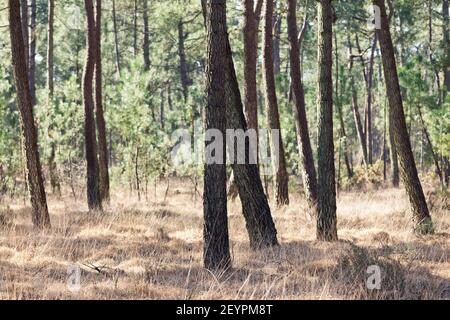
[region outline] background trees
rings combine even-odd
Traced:
[[[98,143],[99,181],[103,181],[101,167],[109,169],[111,188],[119,187],[148,200],[152,182],[176,175],[192,180],[193,195],[197,195],[202,168],[191,164],[179,169],[170,164],[171,132],[183,126],[195,134],[195,123],[204,113],[204,72],[207,59],[204,43],[207,35],[199,2],[141,1],[93,1],[95,61],[92,82],[96,82],[92,96],[92,122],[95,126],[94,135],[84,136],[83,83],[83,62],[86,52],[92,51],[86,42],[87,26],[84,1],[61,2],[30,0],[20,10],[24,51],[31,97],[39,140],[37,145],[42,156],[44,181],[51,184],[56,196],[60,187],[76,197],[85,192],[85,158],[89,155],[83,147],[91,140]],[[281,128],[281,145],[284,150],[285,168],[279,176],[265,175],[264,167],[242,167],[240,172],[253,177],[241,186],[242,197],[248,197],[243,207],[250,222],[254,212],[266,212],[263,216],[270,217],[269,201],[261,193],[271,195],[274,188],[281,197],[269,198],[280,203],[286,202],[288,189],[292,193],[312,194],[307,182],[295,178],[304,172],[303,154],[311,154],[316,161],[310,168],[319,171],[319,133],[317,127],[321,114],[317,105],[318,62],[317,47],[318,30],[316,2],[298,1],[278,1],[271,12],[265,11],[267,23],[260,21],[263,1],[231,1],[227,10],[229,49],[236,82],[225,89],[235,93],[236,116],[232,126],[241,127],[247,119],[249,128],[266,129],[274,118],[275,102],[279,120],[273,127]],[[372,30],[365,24],[371,12],[351,1],[333,1],[334,13],[332,63],[333,81],[331,88],[335,112],[328,114],[335,125],[327,132],[328,156],[338,169],[334,177],[341,190],[384,184],[383,166],[386,170],[386,183],[399,184],[397,152],[399,147],[394,138],[396,125],[388,111],[382,57]],[[441,171],[443,184],[448,184],[450,145],[450,131],[448,83],[448,0],[422,2],[396,1],[387,14],[391,16],[392,44],[397,66],[405,120],[412,156],[417,164],[418,175],[425,189],[435,185]],[[15,97],[16,89],[10,57],[11,42],[7,33],[0,33],[0,72],[0,110],[2,129],[0,136],[0,193],[16,197],[26,194],[24,171],[27,162],[17,138],[21,135]],[[304,130],[297,131],[307,120],[311,153],[305,144],[306,138],[296,139]],[[8,10],[0,10],[0,29],[8,25]],[[295,34],[307,28],[296,54]],[[241,119],[242,103],[237,103],[238,89],[243,93],[245,119]],[[268,243],[275,243],[275,226],[268,233]],[[249,187],[260,173],[262,177],[253,189]],[[310,16],[304,21],[293,21],[294,13],[299,17]],[[295,85],[297,77],[300,69],[300,85]],[[269,91],[263,86],[270,79]],[[228,174],[239,169],[228,167]],[[105,126],[102,130],[102,108]],[[264,104],[273,106],[265,111]],[[301,86],[304,92],[304,104],[302,100]],[[353,170],[338,170],[344,166]],[[33,99],[33,82],[36,89]]]

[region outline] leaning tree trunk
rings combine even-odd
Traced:
[[[432,223],[423,191],[418,175],[416,166],[412,151],[406,124],[395,59],[395,55],[390,32],[388,19],[386,13],[386,9],[384,0],[373,0],[373,4],[379,6],[381,13],[381,29],[377,30],[381,49],[386,87],[386,93],[388,97],[389,104],[392,117],[394,138],[400,164],[400,171],[409,199],[413,215],[413,220],[416,232],[423,234],[429,233],[433,231]]]
[[[108,166],[108,151],[106,133],[106,126],[104,116],[102,84],[102,67],[101,44],[101,28],[102,6],[102,0],[96,0],[96,41],[95,84],[95,105],[96,121],[98,145],[99,180],[101,200],[108,202],[110,198],[110,188]]]
[[[265,100],[267,112],[268,127],[270,131],[271,154],[273,165],[275,185],[275,195],[276,205],[280,206],[289,204],[288,184],[288,177],[283,143],[280,128],[280,123],[277,98],[275,84],[274,70],[272,53],[273,53],[272,21],[273,13],[273,0],[265,0],[264,5],[264,23],[263,52],[263,75],[265,87]]]
[[[102,210],[99,177],[99,165],[97,155],[97,148],[96,133],[94,112],[93,81],[96,58],[96,28],[95,24],[93,0],[84,0],[87,20],[87,41],[86,60],[83,78],[83,99],[85,111],[85,148],[87,167],[87,197],[89,210]]]
[[[327,241],[337,241],[336,195],[335,180],[334,151],[333,132],[333,103],[332,58],[332,31],[333,15],[332,11],[331,0],[319,0],[318,11],[318,68],[319,72],[318,79],[318,102],[319,108],[318,139],[319,143],[318,150],[318,205],[317,228],[317,239]]]
[[[12,63],[17,95],[17,101],[20,114],[23,144],[25,150],[27,174],[27,179],[31,202],[32,210],[32,220],[35,227],[40,228],[50,228],[50,222],[43,180],[38,148],[37,128],[35,126],[31,97],[28,79],[28,71],[25,54],[25,48],[23,38],[20,11],[20,3],[16,0],[9,0],[9,22],[11,45]]]
[[[296,0],[288,0],[288,11],[287,15],[288,35],[290,46],[290,59],[291,69],[290,74],[292,85],[292,89],[294,104],[294,113],[299,150],[301,163],[303,171],[303,181],[307,200],[312,207],[316,207],[317,201],[317,181],[312,149],[309,134],[308,123],[307,123],[305,98],[303,84],[301,79],[300,60],[300,53],[298,39],[296,12]]]
[[[206,70],[206,92],[205,129],[207,133],[210,129],[218,130],[222,135],[223,146],[222,153],[223,157],[219,163],[208,163],[208,154],[206,154],[207,161],[205,165],[204,178],[204,264],[205,268],[215,271],[231,267],[231,261],[229,243],[227,213],[226,174],[226,165],[224,160],[226,149],[225,133],[226,129],[226,98],[224,85],[226,81],[226,75],[222,68],[226,65],[227,32],[226,21],[226,0],[208,0],[206,20],[207,30],[207,52],[208,58]],[[211,142],[205,141],[205,151],[208,153],[208,146]]]
[[[256,159],[255,146],[245,142],[245,164],[240,164],[235,161],[232,164],[234,178],[241,201],[243,213],[246,223],[246,227],[249,235],[250,245],[254,249],[259,249],[272,246],[277,245],[277,232],[271,214],[270,208],[262,184]],[[234,66],[230,44],[227,37],[226,87],[227,117],[227,129],[240,130],[247,131],[247,125],[245,120],[240,92]],[[235,150],[239,147],[235,141],[232,141]],[[250,152],[254,152],[252,157]]]

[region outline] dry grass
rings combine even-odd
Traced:
[[[267,252],[252,252],[249,248],[239,202],[229,204],[229,225],[234,269],[218,277],[202,269],[202,207],[199,199],[194,203],[191,183],[173,180],[166,203],[156,202],[153,193],[147,201],[138,202],[134,196],[116,191],[110,206],[105,213],[88,214],[83,200],[76,202],[68,196],[60,200],[50,199],[50,209],[53,228],[50,232],[40,233],[31,230],[29,209],[17,201],[2,201],[0,213],[0,299],[293,299],[450,299],[450,219],[448,198],[434,196],[432,200],[432,213],[437,231],[436,235],[418,238],[412,234],[406,198],[402,190],[387,189],[368,191],[361,193],[350,192],[341,194],[338,203],[338,224],[340,241],[336,243],[315,242],[315,225],[307,213],[304,201],[293,195],[292,205],[274,212],[280,246]],[[67,287],[67,268],[76,263],[82,268],[81,290],[72,293]],[[367,267],[374,264],[380,266],[382,273],[381,290],[370,290],[366,288]],[[163,199],[166,186],[164,182],[156,189],[156,199]]]

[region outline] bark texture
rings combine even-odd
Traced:
[[[93,0],[84,0],[85,5],[87,25],[87,41],[86,60],[83,77],[83,98],[85,113],[85,150],[87,166],[87,198],[89,210],[102,210],[101,200],[99,177],[99,165],[97,155],[97,148],[96,133],[94,111],[93,84],[94,72],[96,60],[96,31]]]
[[[325,241],[337,241],[336,195],[335,180],[334,151],[333,134],[333,103],[332,58],[332,27],[333,15],[332,11],[331,0],[319,0],[318,9],[318,68],[319,72],[318,79],[318,103],[319,107],[318,140],[319,144],[318,149],[318,205],[317,228],[317,239]]]
[[[20,4],[19,0],[8,0],[10,37],[11,45],[12,63],[17,95],[17,102],[20,114],[22,133],[23,146],[26,159],[27,179],[32,209],[32,220],[35,227],[41,229],[50,227],[50,219],[48,211],[38,147],[37,130],[35,126],[30,90],[29,89],[28,74],[22,30]]]
[[[292,85],[292,89],[294,104],[294,115],[296,127],[298,145],[302,170],[303,181],[306,197],[311,206],[316,206],[317,202],[317,180],[312,151],[306,114],[306,105],[303,85],[301,77],[300,62],[300,54],[298,38],[296,11],[296,0],[288,0],[288,11],[287,15],[288,33],[290,48],[290,74]]]
[[[206,9],[207,43],[206,92],[205,130],[214,129],[219,130],[225,137],[226,123],[225,83],[226,77],[223,68],[226,64],[227,33],[226,26],[226,0],[208,0]],[[228,269],[231,265],[228,230],[227,211],[226,178],[226,166],[223,160],[221,164],[205,164],[204,177],[204,195],[203,199],[204,211],[204,267],[213,271]],[[223,155],[225,156],[226,144],[224,140],[223,147]]]
[[[425,198],[420,181],[418,177],[416,165],[412,151],[406,124],[401,93],[399,83],[395,58],[395,53],[391,37],[385,4],[385,0],[374,0],[373,4],[379,6],[381,10],[381,29],[377,30],[382,55],[385,83],[392,119],[394,139],[400,165],[400,172],[410,203],[416,232],[423,234],[429,233],[433,231],[432,223]]]
[[[278,105],[276,92],[273,59],[273,48],[272,25],[273,11],[274,7],[273,0],[265,0],[264,5],[264,23],[263,52],[263,76],[265,87],[265,100],[267,112],[268,126],[270,133],[271,154],[274,172],[274,187],[276,206],[289,205],[288,182],[288,176],[286,168],[286,163],[283,143],[280,128],[280,123]],[[278,140],[278,151],[275,144]]]
[[[96,0],[96,53],[95,60],[96,58],[95,67],[95,108],[98,145],[99,180],[100,186],[100,192],[101,200],[108,202],[110,198],[110,188],[108,166],[108,152],[105,117],[104,119],[102,76],[102,62],[101,39],[102,29],[101,31],[102,11],[102,0]]]

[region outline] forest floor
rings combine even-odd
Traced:
[[[382,188],[360,192],[341,192],[338,201],[338,230],[340,241],[336,243],[322,243],[315,241],[315,223],[307,213],[305,201],[292,193],[291,205],[273,212],[280,246],[264,252],[254,252],[250,250],[239,201],[229,203],[229,226],[234,268],[218,278],[202,268],[202,203],[199,197],[194,201],[191,182],[172,181],[165,203],[166,183],[162,182],[148,198],[139,202],[136,195],[115,190],[110,207],[102,214],[88,213],[83,199],[76,201],[68,195],[59,200],[50,196],[49,205],[53,229],[47,232],[35,232],[31,227],[30,209],[24,206],[23,201],[3,199],[0,205],[0,299],[450,299],[450,215],[449,198],[433,195],[429,200],[436,231],[433,236],[419,237],[412,234],[407,199],[403,189]],[[367,290],[367,268],[372,265],[380,266],[381,273],[381,289]],[[76,264],[81,270],[81,284],[79,290],[70,290],[68,270]]]

